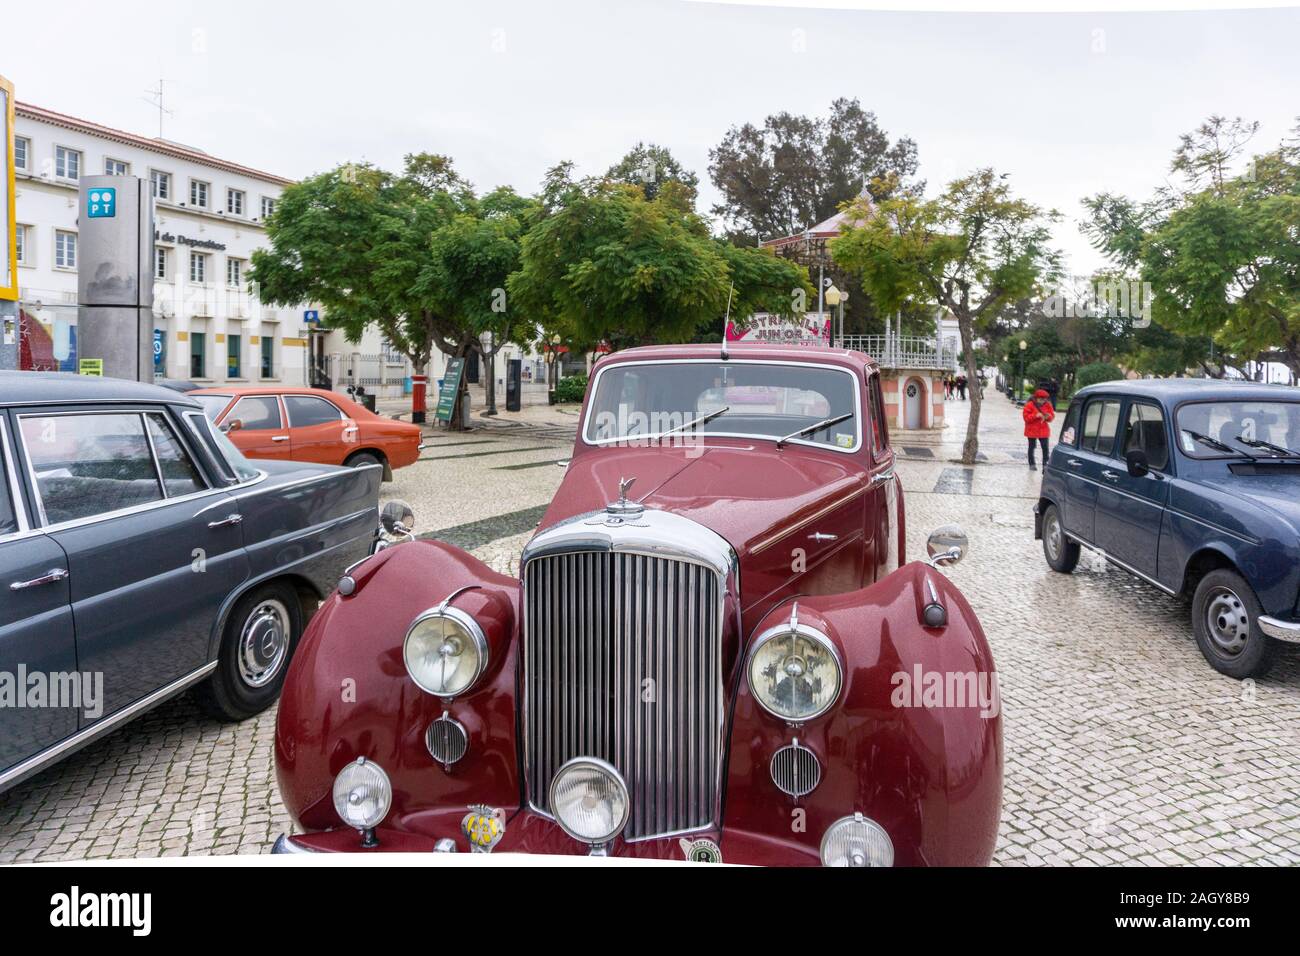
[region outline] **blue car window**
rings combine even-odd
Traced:
[[[8,470],[6,466],[9,449],[3,446],[6,437],[4,425],[0,422],[0,535],[8,534],[18,530],[17,517],[11,491],[8,484]]]
[[[1169,450],[1163,414],[1158,406],[1144,402],[1136,402],[1131,405],[1125,429],[1125,435],[1122,448],[1124,455],[1133,450],[1140,450],[1146,453],[1150,468],[1157,470],[1163,470],[1168,466]]]
[[[178,497],[206,490],[206,485],[197,467],[177,438],[174,432],[162,414],[148,414],[150,435],[168,497]]]
[[[1083,435],[1081,445],[1082,449],[1106,456],[1111,456],[1114,451],[1120,416],[1120,401],[1116,399],[1096,399],[1088,403],[1085,411]]]
[[[23,446],[36,480],[36,489],[47,523],[51,524],[103,514],[161,500],[163,495],[140,413],[90,413],[20,418]]]

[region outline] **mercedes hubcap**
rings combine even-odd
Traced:
[[[242,680],[251,687],[261,687],[273,680],[283,665],[289,649],[289,626],[290,618],[286,607],[279,600],[269,599],[258,603],[247,618],[241,632],[239,648],[239,667]]]
[[[1230,589],[1220,587],[1213,590],[1208,598],[1206,606],[1206,622],[1207,630],[1217,649],[1225,655],[1234,656],[1240,653],[1244,648],[1250,633],[1250,624],[1248,612],[1239,596]]]

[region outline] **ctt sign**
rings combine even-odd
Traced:
[[[116,187],[100,187],[90,189],[87,194],[87,214],[89,218],[112,218],[116,216]]]

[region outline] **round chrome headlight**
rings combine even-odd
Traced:
[[[839,695],[842,681],[842,668],[838,654],[828,636],[805,624],[793,622],[768,629],[756,639],[748,667],[748,685],[761,706],[775,716],[791,722],[801,722],[817,717],[830,708]]]
[[[406,633],[403,650],[405,666],[413,681],[426,692],[444,698],[451,698],[466,692],[482,674],[488,663],[488,644],[483,631],[471,615],[454,607],[441,606],[418,616]]]
[[[858,812],[837,821],[829,827],[823,837],[820,848],[822,864],[828,867],[892,867],[894,858],[892,842],[884,829],[874,821]]]
[[[362,756],[344,767],[335,778],[333,789],[333,800],[337,813],[346,824],[357,829],[364,830],[377,826],[387,814],[391,805],[392,787],[388,775],[379,765]]]
[[[591,757],[576,757],[562,765],[553,778],[549,793],[549,806],[561,828],[576,840],[591,844],[608,843],[622,831],[628,820],[630,805],[626,783],[616,769],[605,761]]]

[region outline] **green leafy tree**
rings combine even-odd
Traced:
[[[1184,178],[1184,189],[1165,189],[1143,203],[1105,193],[1084,199],[1091,216],[1083,227],[1095,246],[1120,265],[1137,272],[1153,291],[1152,313],[1155,323],[1176,334],[1214,343],[1214,357],[1202,353],[1197,362],[1208,371],[1241,366],[1247,358],[1281,362],[1300,376],[1300,193],[1300,164],[1290,142],[1252,159],[1241,172],[1232,173],[1257,125],[1213,117],[1193,134],[1185,135],[1170,167]]]
[[[1032,294],[1043,283],[1055,280],[1059,272],[1059,254],[1050,247],[1050,223],[1060,217],[1012,195],[1004,177],[986,168],[952,182],[938,197],[929,200],[887,185],[880,191],[890,197],[873,204],[858,199],[850,208],[852,216],[844,234],[829,243],[837,264],[856,273],[879,305],[888,311],[910,300],[938,304],[958,320],[966,376],[972,382],[979,379],[974,339],[1002,308]],[[971,413],[963,447],[963,463],[974,464],[978,450],[978,428],[982,401],[978,388],[971,392]]]
[[[610,167],[605,177],[609,180],[639,187],[647,200],[655,200],[658,196],[662,185],[667,182],[674,182],[683,187],[692,207],[698,190],[698,176],[693,172],[684,168],[668,149],[657,145],[639,142],[619,162]]]
[[[760,239],[794,234],[833,215],[841,205],[868,190],[872,198],[884,198],[884,187],[893,187],[917,171],[916,143],[905,137],[892,142],[873,113],[863,110],[858,99],[839,98],[832,103],[827,117],[817,118],[781,112],[768,116],[761,127],[748,123],[732,127],[710,154],[709,175],[723,198],[711,211],[721,217],[729,235],[741,245],[756,245]]]
[[[522,239],[520,268],[508,280],[509,295],[542,329],[585,351],[604,341],[616,349],[639,344],[692,341],[699,330],[725,313],[728,295],[732,295],[732,315],[746,315],[753,311],[792,312],[798,297],[810,295],[806,274],[799,266],[758,250],[740,250],[710,237],[706,224],[683,203],[679,184],[665,183],[653,201],[639,188],[599,179],[576,183],[570,179],[571,168],[563,165],[549,173],[542,197],[546,212]]]

